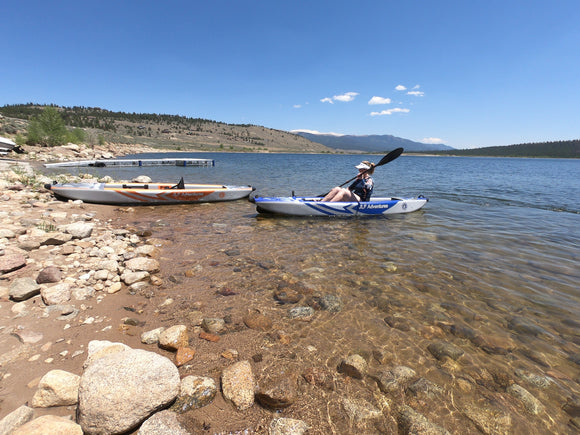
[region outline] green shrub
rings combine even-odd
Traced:
[[[86,142],[87,138],[87,134],[84,130],[79,128],[76,128],[69,132],[68,133],[67,137],[68,136],[67,140],[70,142],[77,144]]]
[[[41,114],[33,118],[30,122],[28,130],[28,135],[27,144],[32,145],[50,146],[51,147],[65,144],[69,133],[66,128],[63,120],[57,109],[53,107],[46,107]]]

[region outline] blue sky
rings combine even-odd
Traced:
[[[0,105],[34,102],[71,106],[99,107],[114,111],[183,115],[231,123],[248,123],[288,131],[299,129],[341,134],[389,134],[417,141],[444,143],[459,149],[580,138],[580,2],[576,0],[461,0],[285,1],[267,0],[151,1],[144,0],[54,1],[3,1],[2,10],[2,62],[0,66]]]

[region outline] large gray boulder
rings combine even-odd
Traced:
[[[79,389],[78,420],[85,434],[120,434],[135,428],[153,413],[169,405],[177,396],[180,390],[180,379],[177,367],[166,357],[140,349],[132,349],[111,354],[98,359],[88,365],[81,377]]]

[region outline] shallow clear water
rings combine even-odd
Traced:
[[[580,396],[580,203],[580,162],[576,160],[424,157],[404,156],[375,170],[375,195],[414,196],[422,193],[431,200],[421,211],[412,214],[366,219],[264,217],[256,214],[253,204],[246,201],[202,205],[140,208],[129,219],[136,225],[152,228],[155,236],[173,241],[164,251],[166,276],[183,276],[191,267],[198,266],[197,291],[214,292],[225,285],[238,293],[229,300],[231,314],[250,307],[267,313],[293,338],[290,345],[299,361],[309,366],[323,365],[331,368],[351,352],[388,351],[387,367],[405,365],[446,390],[444,396],[433,400],[408,395],[405,400],[433,421],[458,434],[482,431],[482,419],[501,427],[509,419],[508,433],[575,433],[568,422],[572,416],[564,410],[566,402]],[[215,168],[90,169],[122,180],[145,174],[158,181],[214,182],[228,184],[252,184],[261,196],[319,195],[356,174],[353,166],[363,159],[378,161],[381,156],[324,155],[215,154],[199,153],[186,156],[216,159]],[[338,315],[320,311],[307,327],[287,318],[288,305],[277,304],[271,293],[282,285],[296,285],[310,295],[334,294],[341,297],[344,307]],[[520,402],[507,394],[498,371],[528,390],[546,409],[537,415],[531,415]],[[427,349],[435,341],[451,342],[466,351],[462,359],[437,361]],[[550,379],[548,388],[530,381],[529,374]],[[186,279],[174,287],[182,293],[195,284]]]

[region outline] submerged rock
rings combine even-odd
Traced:
[[[365,376],[367,371],[368,365],[365,359],[361,356],[357,354],[353,354],[348,357],[341,362],[338,368],[338,371],[356,379],[361,379]]]
[[[521,401],[527,411],[534,415],[538,414],[543,411],[544,407],[532,394],[522,387],[516,384],[512,384],[507,388],[507,392],[513,396]]]
[[[304,421],[290,418],[276,418],[271,421],[269,428],[269,435],[301,435],[308,431],[311,428]]]
[[[214,399],[217,393],[217,387],[215,382],[212,378],[196,376],[188,376],[182,379],[180,387],[180,392],[175,402],[172,406],[171,409],[178,413],[183,413],[191,409],[197,409],[209,405]]]
[[[403,405],[400,410],[397,417],[399,428],[399,434],[418,434],[441,435],[451,435],[446,429],[431,422],[423,415],[419,413],[409,406]]]
[[[461,357],[465,353],[462,349],[455,345],[451,343],[440,341],[428,345],[428,349],[433,356],[439,360],[441,360],[447,357],[456,360]]]
[[[315,311],[312,307],[302,306],[298,306],[300,307],[294,307],[288,310],[288,314],[289,318],[294,319],[308,319],[313,316]]]
[[[250,362],[245,360],[236,363],[224,369],[221,376],[222,382],[222,390],[224,398],[232,402],[237,409],[241,411],[250,408],[254,403],[255,381]]]
[[[341,402],[344,409],[346,413],[351,420],[359,422],[364,421],[378,419],[383,417],[383,413],[377,408],[365,400],[361,399],[342,398]]]
[[[322,309],[328,311],[332,313],[336,313],[342,311],[342,300],[339,296],[332,294],[326,294],[320,298],[319,302]]]
[[[274,409],[283,409],[293,404],[297,397],[297,376],[293,374],[286,374],[286,373],[274,378],[267,378],[259,382],[259,387],[256,393],[256,398],[261,405],[267,408]]]
[[[383,370],[372,376],[376,381],[379,388],[383,393],[389,393],[403,387],[416,376],[416,372],[411,368],[403,366],[397,366],[390,370]]]
[[[246,315],[243,320],[246,326],[251,329],[263,331],[266,331],[272,328],[273,324],[272,320],[268,317],[261,313],[253,312]]]

